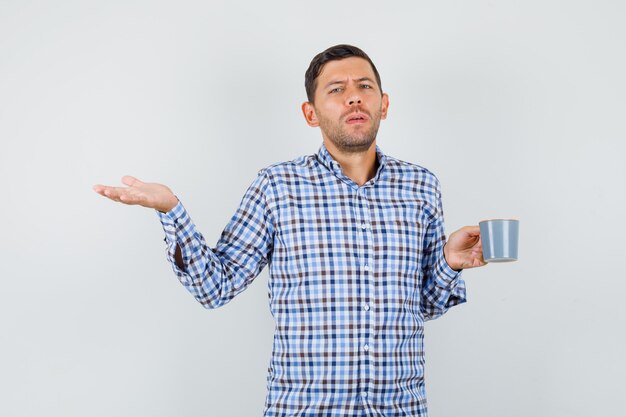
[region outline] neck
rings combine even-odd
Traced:
[[[362,152],[346,152],[339,149],[328,139],[324,138],[324,145],[330,154],[340,165],[343,173],[357,184],[361,186],[375,176],[378,168],[378,162],[376,152],[376,141],[373,142],[368,149]]]

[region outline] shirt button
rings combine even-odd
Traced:
[[[366,271],[369,271],[369,266],[368,265],[364,265],[363,269]]]
[[[367,392],[362,392],[361,394],[362,398],[366,398],[368,396]]]
[[[363,230],[367,229],[367,225],[366,223],[362,223],[361,227],[362,227]]]
[[[363,349],[367,352],[368,350],[369,352],[369,345],[365,344],[367,345],[364,345]]]
[[[364,308],[365,311],[369,311],[370,308],[368,304],[365,304],[363,308]]]

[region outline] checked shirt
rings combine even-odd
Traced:
[[[424,380],[424,322],[441,316],[452,306],[465,302],[465,285],[460,274],[449,267],[442,254],[445,240],[440,187],[437,178],[427,169],[385,155],[376,147],[379,166],[374,177],[360,187],[344,174],[323,144],[317,153],[263,168],[249,187],[214,248],[208,246],[181,203],[167,213],[158,213],[166,236],[168,259],[181,283],[205,308],[218,308],[247,288],[266,265],[269,269],[268,289],[270,310],[275,322],[272,357],[269,362],[264,417],[306,416],[325,417],[407,417],[426,416],[427,410]],[[174,259],[176,245],[180,246],[185,269],[178,269]]]

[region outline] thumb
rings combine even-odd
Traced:
[[[125,175],[127,176],[122,177],[122,183],[128,186],[138,186],[143,185],[143,182],[136,178],[131,176]]]

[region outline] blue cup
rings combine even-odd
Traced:
[[[483,257],[486,262],[508,262],[517,261],[518,255],[519,221],[512,219],[493,219],[479,222],[481,241],[482,241]]]

